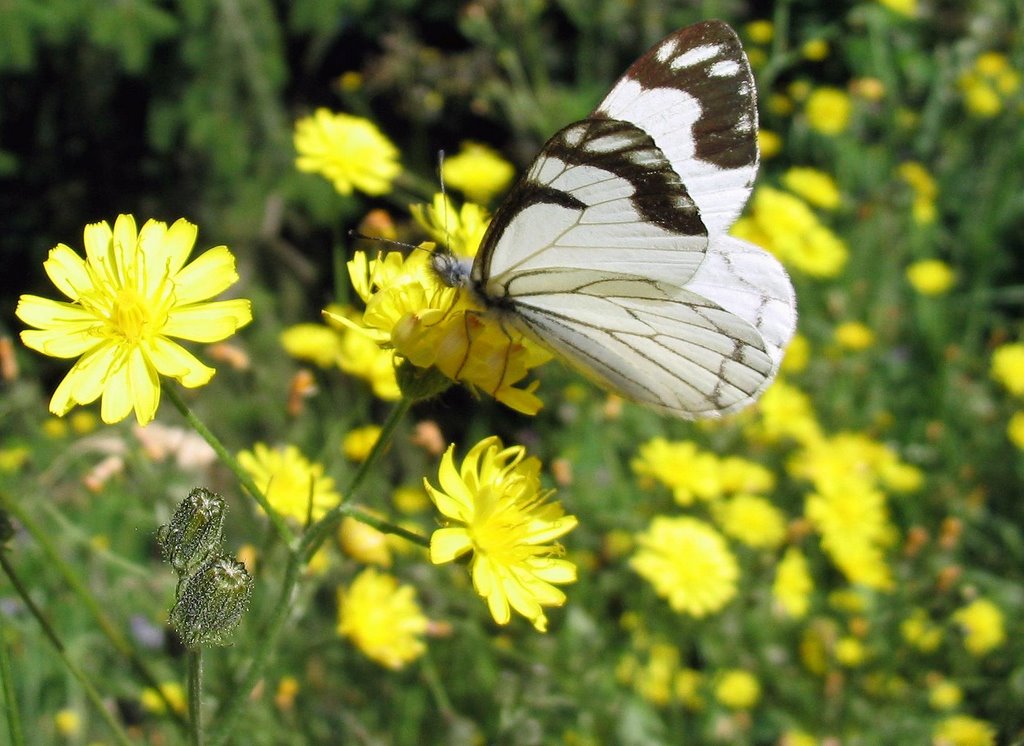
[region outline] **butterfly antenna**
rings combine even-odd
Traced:
[[[400,247],[411,251],[418,250],[425,250],[419,246],[404,242],[379,236],[368,235],[353,229],[348,231],[349,237],[354,239],[371,241],[385,244],[394,247]]]
[[[442,202],[444,211],[443,220],[443,225],[445,240],[445,249],[450,251],[451,241],[448,218],[449,206],[443,174],[443,170],[445,154],[444,149],[438,150],[438,177],[442,198]]]

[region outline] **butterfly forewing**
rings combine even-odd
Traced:
[[[651,49],[622,76],[598,107],[595,114],[632,122],[649,134],[674,167],[700,210],[702,220],[711,235],[725,232],[731,226],[748,198],[758,167],[756,90],[750,68],[738,38],[729,26],[716,20],[678,30]]]

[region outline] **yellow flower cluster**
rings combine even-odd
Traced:
[[[1006,55],[996,52],[988,52],[979,56],[970,70],[962,74],[958,82],[967,110],[978,117],[989,118],[996,116],[1003,108],[1006,102],[1019,91],[1021,84],[1021,75],[1010,62]]]
[[[996,746],[996,730],[990,723],[967,715],[953,715],[942,720],[933,731],[933,746]]]
[[[838,276],[846,264],[848,253],[845,243],[820,221],[805,201],[794,195],[763,185],[755,190],[748,215],[739,219],[734,225],[731,234],[761,246],[773,253],[787,266],[814,277],[825,278]]]
[[[662,707],[677,703],[692,711],[702,710],[706,705],[702,692],[706,682],[706,676],[696,669],[680,666],[680,650],[674,645],[662,642],[645,644],[646,664],[635,654],[625,655],[616,668],[616,677],[623,684],[631,685],[639,695],[649,702]]]
[[[768,469],[754,462],[737,457],[720,458],[714,454],[700,449],[694,441],[671,441],[658,437],[641,445],[631,464],[633,471],[640,477],[659,482],[671,489],[677,503],[684,506],[692,504],[696,500],[710,501],[729,494],[770,492],[775,486],[774,476]]]
[[[966,605],[953,614],[952,620],[960,626],[964,634],[964,644],[969,653],[975,656],[981,656],[1001,646],[1006,640],[1004,617],[1000,608],[988,599],[979,598]]]
[[[392,182],[401,171],[397,148],[380,131],[373,122],[363,118],[319,108],[312,115],[298,120],[295,125],[294,144],[297,153],[296,168],[300,171],[320,174],[330,181],[341,195],[350,195],[355,188],[369,195],[381,195],[390,191]]]
[[[427,650],[422,638],[429,625],[429,621],[422,611],[416,599],[416,590],[410,585],[400,585],[396,578],[368,567],[358,575],[347,589],[338,589],[338,634],[348,638],[366,655],[387,668],[397,670],[421,656]]]

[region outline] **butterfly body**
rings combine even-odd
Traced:
[[[749,66],[735,33],[724,23],[711,21],[677,31],[655,46],[629,69],[590,116],[555,133],[497,210],[471,266],[443,253],[434,254],[433,268],[446,284],[467,288],[480,304],[546,346],[605,388],[659,411],[683,418],[712,416],[738,409],[756,398],[774,376],[796,321],[794,290],[780,264],[764,250],[725,234],[748,197],[758,163],[756,94]]]

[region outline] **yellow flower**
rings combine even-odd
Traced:
[[[780,372],[785,373],[794,374],[802,372],[806,369],[810,359],[810,344],[808,340],[804,335],[797,333],[791,340],[787,348],[780,366]]]
[[[841,195],[833,178],[828,174],[822,171],[807,167],[791,167],[783,175],[781,179],[782,185],[791,192],[817,207],[830,210],[837,208],[841,202]]]
[[[486,204],[496,195],[507,189],[515,174],[513,166],[490,147],[479,143],[468,141],[463,143],[459,153],[444,160],[442,168],[442,179],[449,185],[461,191],[472,202]]]
[[[943,629],[929,619],[926,611],[920,607],[912,611],[911,615],[904,619],[900,625],[900,631],[903,639],[911,645],[923,652],[933,652],[941,645],[943,637]]]
[[[847,260],[848,251],[844,243],[819,221],[806,202],[794,195],[769,187],[759,187],[754,193],[749,214],[736,222],[731,232],[736,236],[762,246],[777,256],[784,264],[814,277],[834,277],[841,272]]]
[[[636,671],[633,676],[633,685],[637,692],[645,699],[659,706],[665,706],[670,702],[674,693],[674,678],[679,666],[679,650],[675,646],[658,642],[650,647],[647,665]]]
[[[871,347],[876,340],[872,330],[861,322],[850,321],[841,324],[835,328],[834,335],[836,341],[840,347],[852,351],[862,351]]]
[[[335,366],[341,353],[341,338],[338,332],[323,324],[303,323],[286,328],[280,335],[279,340],[285,351],[291,356],[298,359],[307,360],[322,368]]]
[[[982,656],[1002,645],[1006,639],[1003,614],[999,607],[987,599],[979,598],[956,611],[952,616],[952,620],[962,628],[965,648],[974,656]]]
[[[938,192],[938,188],[934,179],[921,162],[908,161],[900,164],[898,168],[898,174],[912,189],[914,193],[912,212],[915,222],[921,225],[926,225],[934,222],[937,213],[935,202]]]
[[[310,116],[296,121],[293,139],[297,153],[296,168],[300,171],[320,174],[330,181],[341,195],[350,195],[355,188],[369,195],[381,195],[390,191],[392,182],[402,169],[398,161],[398,151],[373,123],[366,119],[342,113],[335,114],[324,108],[319,108]]]
[[[381,428],[375,425],[362,426],[347,433],[342,441],[342,450],[346,457],[357,462],[362,462],[368,457],[380,436]]]
[[[338,532],[338,537],[342,550],[348,555],[361,562],[368,564],[374,564],[384,567],[390,567],[392,562],[389,544],[387,535],[371,526],[350,516],[346,516],[341,522]]]
[[[441,194],[436,194],[430,205],[416,204],[411,206],[410,210],[414,218],[433,240],[449,248],[456,256],[470,258],[475,256],[490,221],[490,216],[487,210],[479,204],[467,201],[457,211],[449,198]]]
[[[577,569],[571,562],[558,558],[563,552],[561,545],[549,543],[571,531],[578,524],[575,516],[565,515],[560,503],[548,501],[553,491],[541,489],[539,459],[526,457],[523,446],[503,447],[500,439],[492,436],[477,443],[467,454],[459,470],[454,464],[454,446],[450,446],[443,457],[438,475],[440,490],[424,479],[424,486],[440,512],[449,519],[450,524],[435,531],[430,541],[430,559],[435,564],[446,563],[472,551],[470,569],[475,590],[486,599],[493,618],[499,624],[508,624],[512,609],[528,619],[538,631],[546,632],[547,618],[542,607],[564,605],[567,596],[553,585],[575,582]]]
[[[181,685],[175,682],[160,683],[160,690],[163,694],[164,698],[154,689],[146,688],[141,692],[140,703],[145,711],[155,714],[166,714],[165,697],[169,701],[175,712],[184,714],[187,709],[187,702],[184,690]]]
[[[32,449],[27,446],[13,446],[0,449],[0,474],[13,474],[20,470],[28,461],[32,453]]]
[[[65,708],[58,711],[54,717],[54,724],[56,732],[64,738],[72,738],[78,735],[81,731],[81,717],[75,709]]]
[[[1007,426],[1007,434],[1011,442],[1018,448],[1024,450],[1024,412],[1017,411],[1013,414],[1010,419]]]
[[[946,679],[939,679],[929,683],[929,703],[931,707],[937,710],[952,710],[959,706],[962,700],[963,694],[961,688],[955,683]]]
[[[168,228],[167,224],[150,219],[138,232],[132,215],[119,215],[112,231],[107,222],[91,224],[84,229],[85,261],[63,243],[53,248],[43,266],[49,277],[70,302],[54,301],[31,295],[21,295],[15,314],[33,329],[20,333],[25,346],[60,359],[81,356],[58,386],[50,402],[50,411],[62,417],[75,405],[90,404],[102,395],[101,417],[105,423],[119,422],[134,410],[140,425],[153,420],[161,397],[159,375],[175,378],[185,387],[194,388],[206,384],[215,372],[170,338],[212,343],[226,338],[252,319],[249,300],[208,301],[238,281],[234,258],[226,246],[213,247],[186,265],[196,239],[197,227],[181,218]]]
[[[765,160],[773,158],[781,152],[782,148],[782,139],[778,134],[770,130],[760,129],[757,136],[757,140],[761,158]]]
[[[821,87],[811,92],[805,104],[805,114],[810,127],[822,134],[830,136],[837,135],[843,132],[848,126],[851,114],[851,104],[849,96],[843,91],[835,88]]]
[[[415,251],[407,259],[394,251],[372,261],[359,251],[348,265],[354,288],[367,305],[357,329],[384,347],[393,351],[419,368],[436,368],[448,378],[488,392],[504,404],[527,414],[535,414],[543,404],[534,392],[539,384],[535,381],[524,388],[515,388],[533,368],[550,359],[551,355],[510,330],[475,307],[469,295],[441,283],[429,266],[429,251]],[[326,311],[324,315],[338,323],[354,324],[343,317]]]
[[[863,643],[855,637],[849,636],[845,636],[836,641],[834,653],[837,661],[840,665],[849,668],[854,668],[860,666],[866,657],[866,653]]]
[[[638,550],[630,562],[632,568],[651,583],[658,595],[664,597],[675,611],[699,618],[718,611],[732,599],[736,592],[736,583],[739,573],[737,562],[722,536],[709,525],[695,518],[655,516],[647,531],[637,536]]]
[[[764,498],[752,495],[740,494],[723,503],[718,503],[714,506],[713,515],[725,534],[753,548],[770,549],[779,546],[785,538],[786,532],[785,518],[781,511]]]
[[[828,55],[830,50],[828,42],[826,40],[818,38],[819,39],[812,39],[804,43],[801,47],[801,52],[805,59],[812,61],[820,61],[825,59]]]
[[[749,672],[741,669],[731,669],[720,672],[714,690],[715,699],[730,709],[739,710],[746,710],[752,708],[760,700],[761,688],[756,677]]]
[[[992,725],[985,721],[966,715],[953,715],[941,721],[933,732],[932,746],[996,746],[996,732]]]
[[[768,44],[772,39],[774,35],[774,26],[771,21],[764,19],[760,19],[748,23],[745,28],[746,34],[752,43],[757,44]]]
[[[956,280],[956,274],[944,261],[934,259],[916,261],[908,267],[906,271],[907,279],[918,293],[928,296],[935,296],[944,294],[952,287]]]
[[[400,585],[397,578],[368,567],[354,579],[348,589],[338,588],[338,633],[350,639],[364,654],[389,669],[397,670],[421,656],[427,650],[422,638],[429,625],[429,621],[422,611],[416,599],[416,590],[410,585]]]
[[[1010,343],[999,346],[992,354],[991,377],[1000,383],[1012,394],[1016,396],[1024,396],[1024,343]]]
[[[918,14],[917,0],[878,0],[880,4],[898,14],[908,17],[914,17]]]
[[[756,420],[746,429],[752,438],[773,442],[791,439],[803,444],[815,442],[822,437],[821,430],[813,409],[813,405],[807,394],[784,380],[776,380],[766,391],[755,407]]]
[[[251,475],[257,487],[261,489],[272,507],[283,515],[291,517],[304,524],[310,519],[317,520],[341,502],[341,496],[336,492],[333,479],[324,476],[324,467],[318,463],[312,463],[293,445],[272,449],[262,443],[256,443],[251,451],[242,451],[237,456],[239,464]]]
[[[987,52],[977,58],[972,69],[961,76],[958,82],[964,97],[965,105],[969,111],[983,118],[991,118],[1001,111],[1006,100],[1019,90],[1021,82],[1021,75],[1010,63],[1006,55],[996,52]]]
[[[772,594],[777,604],[788,617],[795,619],[802,619],[808,611],[813,584],[804,554],[797,547],[789,547],[777,566],[775,579],[772,588]]]

